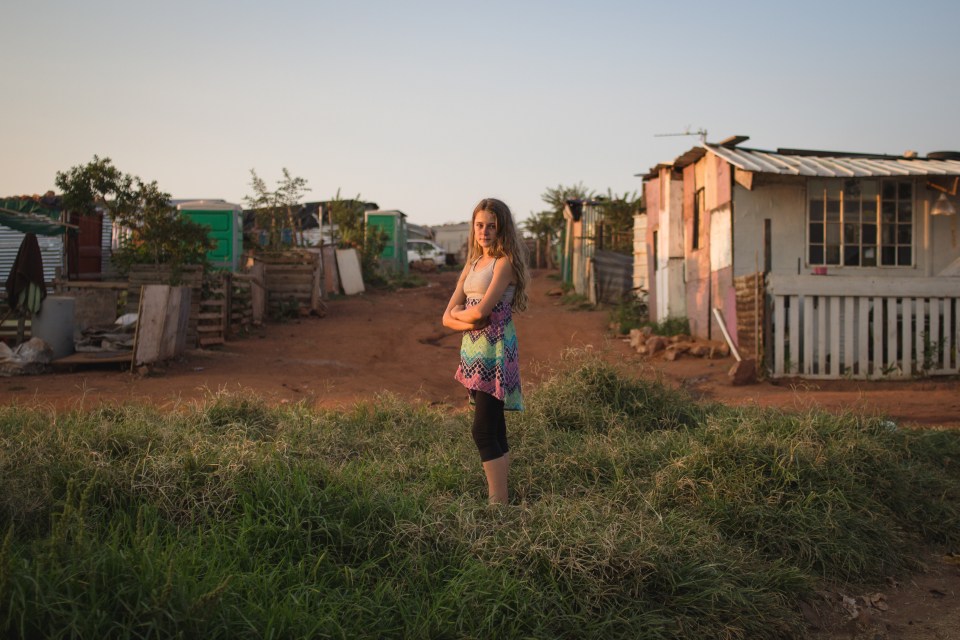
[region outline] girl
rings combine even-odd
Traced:
[[[461,346],[460,363],[455,376],[467,389],[475,409],[472,434],[479,451],[488,486],[490,504],[506,504],[508,496],[507,482],[509,459],[504,410],[518,411],[523,409],[518,359],[517,337],[512,318],[512,310],[524,311],[527,300],[527,250],[506,204],[499,200],[490,198],[481,201],[473,211],[467,262],[443,316],[443,326],[464,332]]]

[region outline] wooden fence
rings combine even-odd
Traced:
[[[270,317],[281,317],[293,311],[305,309],[309,312],[322,313],[324,306],[321,299],[323,294],[323,272],[320,252],[297,251],[273,254],[263,253],[255,255],[255,264],[264,264],[264,285],[267,292],[267,307]]]
[[[171,284],[172,271],[169,265],[132,265],[128,275],[128,283],[126,309],[127,313],[137,313],[139,306],[141,289],[143,285],[152,284]],[[199,323],[200,305],[202,294],[204,272],[202,267],[190,265],[181,268],[178,275],[178,285],[187,286],[191,289],[191,299],[189,319],[187,331],[187,346],[196,346],[198,342],[198,335],[197,328]]]
[[[953,375],[960,371],[960,278],[856,278],[840,276],[772,276],[768,278],[768,292],[772,297],[773,377],[797,375],[810,378],[900,378],[921,375]]]

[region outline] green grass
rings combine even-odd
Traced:
[[[155,638],[426,637],[778,638],[804,635],[798,604],[822,582],[874,582],[915,569],[924,545],[960,542],[960,433],[895,430],[878,418],[731,408],[701,404],[656,382],[638,380],[592,357],[573,354],[558,374],[528,396],[528,411],[508,417],[513,453],[511,506],[488,508],[467,414],[414,405],[386,395],[341,411],[316,411],[302,405],[274,408],[253,397],[222,394],[166,414],[138,404],[64,413],[16,407],[0,407],[0,636],[29,638],[66,637]]]

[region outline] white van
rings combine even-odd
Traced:
[[[410,239],[407,243],[407,255],[408,263],[412,264],[417,261],[426,260],[431,260],[438,266],[445,264],[446,255],[444,250],[432,241],[421,239]]]

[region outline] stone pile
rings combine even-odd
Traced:
[[[667,337],[663,336],[653,335],[651,327],[630,330],[629,343],[640,355],[655,356],[662,353],[665,360],[674,361],[682,356],[715,359],[730,357],[730,347],[724,342],[710,341],[692,338],[691,336],[682,334]]]

